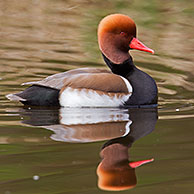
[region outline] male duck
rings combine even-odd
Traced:
[[[6,95],[9,100],[19,101],[25,105],[34,106],[53,106],[76,107],[123,107],[148,105],[153,106],[157,105],[157,87],[154,79],[144,72],[138,69],[134,64],[132,58],[129,53],[129,49],[135,49],[153,53],[155,52],[147,47],[136,38],[136,26],[133,20],[128,16],[120,14],[111,14],[102,19],[98,27],[98,43],[104,59],[111,71],[93,68],[81,68],[65,72],[52,75],[40,81],[24,83],[23,85],[31,85],[30,87],[19,93]]]

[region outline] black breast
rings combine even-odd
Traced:
[[[126,105],[144,105],[157,104],[158,97],[158,93],[157,86],[153,78],[144,72],[140,70],[135,67],[132,73],[129,73],[127,77],[126,77],[129,81],[132,86],[133,90],[132,95],[126,103]]]
[[[115,64],[110,61],[106,56],[102,54],[105,62],[114,74],[120,75],[124,77],[128,80],[131,85],[133,89],[132,95],[131,96],[125,104],[126,106],[137,105],[157,105],[158,95],[157,85],[156,84],[154,79],[150,76],[144,72],[135,67],[135,66],[131,57],[125,61],[121,64]]]

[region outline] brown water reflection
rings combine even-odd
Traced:
[[[157,109],[131,109],[127,110],[117,109],[101,109],[97,108],[83,109],[74,108],[74,109],[62,108],[59,110],[51,110],[23,109],[19,111],[23,119],[22,123],[37,127],[41,127],[50,130],[54,133],[50,137],[53,141],[58,141],[74,143],[81,143],[96,142],[106,140],[106,143],[103,145],[100,153],[102,160],[97,168],[98,180],[98,187],[103,190],[119,191],[122,190],[130,189],[136,186],[137,182],[135,171],[135,169],[143,164],[154,161],[153,159],[133,162],[129,162],[129,158],[128,153],[131,148],[133,143],[140,138],[149,134],[154,130],[157,119]]]
[[[87,137],[80,135],[87,129],[85,134],[95,134],[96,140],[91,135],[87,143],[66,143],[59,138],[61,134],[67,127],[45,130],[54,122],[59,124],[58,110],[52,110],[44,119],[40,116],[47,113],[42,109],[29,115],[38,116],[34,123],[40,122],[38,127],[21,124],[22,121],[29,119],[28,111],[24,111],[21,105],[9,101],[5,98],[5,94],[18,92],[24,88],[20,84],[24,82],[39,80],[49,75],[80,67],[91,67],[106,68],[98,48],[96,33],[97,25],[101,18],[107,14],[117,12],[126,14],[132,17],[138,25],[138,38],[155,51],[155,56],[135,51],[131,52],[137,66],[155,78],[159,88],[159,119],[154,131],[135,142],[132,149],[127,148],[130,155],[129,160],[137,161],[143,159],[156,158],[153,163],[140,167],[135,170],[138,182],[137,186],[131,190],[122,192],[141,193],[184,193],[192,193],[194,188],[193,181],[194,158],[193,153],[194,147],[193,138],[194,134],[193,127],[194,103],[193,90],[194,80],[193,75],[194,61],[193,48],[194,40],[193,31],[194,5],[192,0],[164,1],[145,1],[141,0],[131,1],[126,0],[104,1],[82,0],[59,0],[55,1],[45,0],[40,1],[34,0],[5,0],[0,2],[0,143],[0,193],[70,193],[104,193],[97,189],[96,165],[101,163],[99,156],[100,147],[111,139],[117,138],[123,135],[125,131],[119,132],[119,124],[125,125],[127,121],[115,123],[115,129],[108,127],[102,131],[100,126],[97,130],[89,125],[84,129],[77,125],[78,136],[72,138],[78,139]],[[34,174],[40,177],[38,181],[33,180]],[[64,136],[68,139],[72,139],[69,132]]]

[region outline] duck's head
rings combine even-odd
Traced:
[[[130,49],[135,49],[144,51],[152,53],[154,53],[155,52],[151,49],[147,47],[136,38],[136,26],[133,20],[129,17],[125,15],[119,14],[111,14],[102,19],[98,27],[98,40],[100,49],[103,54],[112,62],[116,64],[120,64],[122,63],[130,57],[129,52]]]

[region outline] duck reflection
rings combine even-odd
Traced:
[[[103,190],[116,191],[130,189],[136,186],[137,182],[135,171],[135,167],[136,168],[142,165],[153,161],[153,158],[134,162],[129,162],[129,149],[136,140],[150,133],[154,130],[157,119],[157,109],[147,110],[148,109],[138,110],[129,110],[130,119],[133,121],[130,127],[130,132],[126,136],[113,139],[109,140],[104,144],[100,153],[102,160],[97,168],[98,182],[98,187]]]
[[[41,111],[33,109],[29,110],[25,109],[23,113],[23,117],[28,116],[29,117],[21,122],[33,126],[37,126],[45,128],[54,131],[50,138],[56,141],[75,143],[93,142],[113,139],[113,138],[125,136],[130,132],[130,125],[132,121],[129,119],[129,115],[127,110],[123,109],[103,109],[99,108],[79,109],[75,109],[62,108],[58,110],[41,110]]]
[[[62,108],[58,110],[47,110],[23,109],[23,115],[29,117],[21,122],[33,126],[39,126],[54,131],[50,138],[57,141],[76,143],[80,143],[102,141],[106,140],[106,143],[102,147],[100,154],[102,159],[97,168],[98,182],[98,187],[103,190],[119,191],[132,188],[136,186],[137,182],[135,171],[136,168],[142,165],[153,161],[153,158],[140,161],[130,162],[129,157],[129,151],[133,143],[140,138],[146,136],[154,130],[157,119],[157,108],[151,109],[102,109],[98,108],[80,109],[74,109]]]

